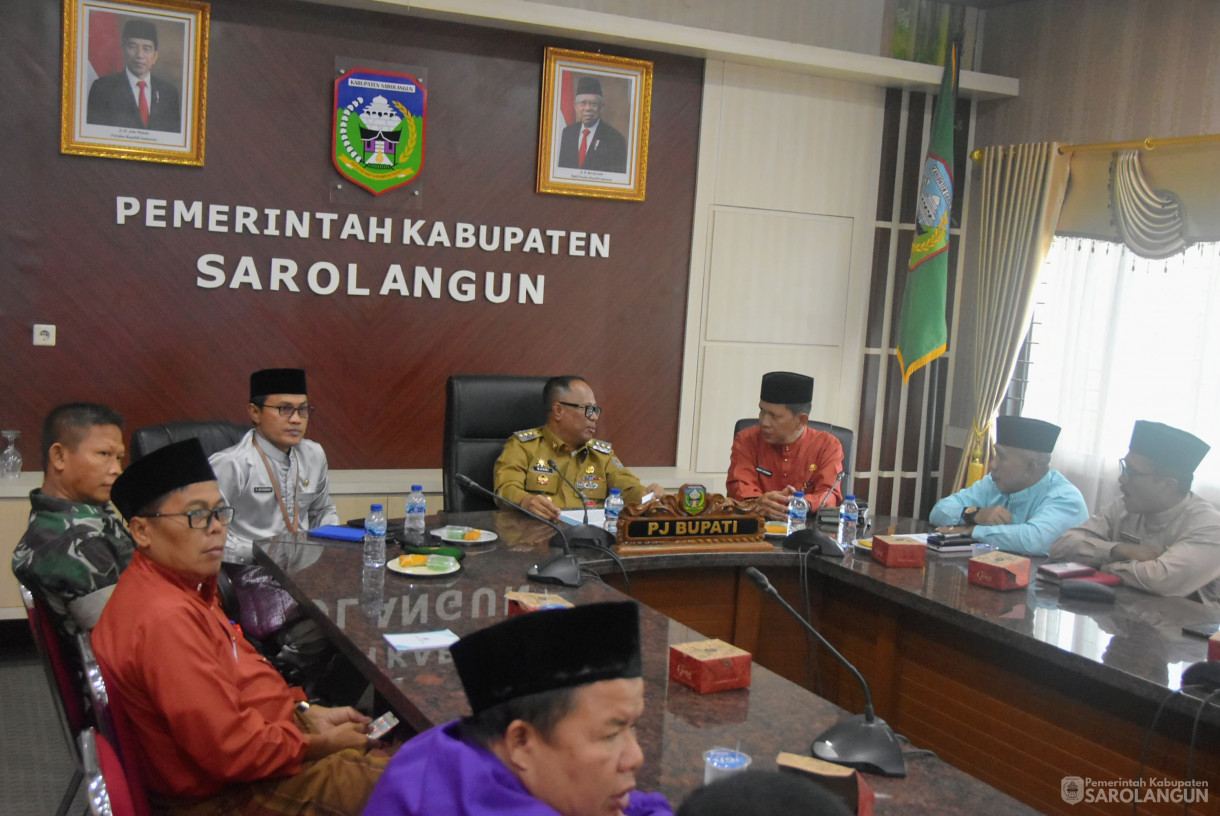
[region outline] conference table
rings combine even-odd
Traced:
[[[459,573],[424,579],[363,567],[361,544],[288,535],[258,543],[254,554],[315,619],[408,727],[416,733],[470,712],[447,649],[396,652],[383,638],[388,633],[424,632],[448,629],[460,637],[507,617],[506,591],[543,588],[526,580],[526,569],[549,555],[550,528],[511,511],[428,517],[429,530],[444,524],[460,524],[496,532],[495,542],[468,546]],[[774,769],[777,754],[784,751],[807,755],[813,738],[849,713],[755,662],[749,688],[703,695],[668,679],[668,645],[704,639],[705,634],[643,604],[640,613],[646,710],[637,730],[646,761],[637,775],[640,789],[663,792],[675,805],[702,783],[704,750],[720,746],[737,748],[753,757],[753,768]],[[977,814],[982,806],[993,816],[1034,813],[1030,808],[935,757],[927,754],[908,758],[906,778],[866,777],[877,796],[877,814]],[[546,588],[574,604],[627,599],[624,594],[591,573],[580,588]],[[624,565],[633,573],[640,566],[627,559]]]
[[[766,552],[635,555],[617,563],[599,552],[579,550],[588,580],[579,588],[549,588],[574,604],[633,597],[640,602],[647,712],[638,732],[647,758],[639,774],[640,788],[661,791],[676,803],[702,782],[702,751],[717,746],[741,747],[759,768],[774,768],[777,752],[807,754],[813,737],[864,704],[859,685],[823,650],[811,647],[800,625],[745,577],[746,567],[758,567],[868,677],[878,714],[919,748],[932,749],[939,756],[911,756],[906,779],[866,776],[878,796],[877,813],[1117,813],[1132,807],[1108,802],[1067,803],[1061,785],[1071,776],[1099,786],[1138,777],[1140,749],[1156,708],[1179,685],[1182,668],[1205,657],[1207,642],[1182,635],[1181,626],[1220,619],[1220,613],[1188,600],[1156,597],[1119,587],[1117,604],[1059,600],[1054,586],[1000,592],[971,585],[966,580],[967,557],[930,554],[923,569],[889,569],[857,551],[843,558],[798,555],[777,545]],[[400,653],[387,645],[384,634],[448,629],[460,636],[505,618],[508,590],[542,588],[525,580],[525,569],[549,556],[550,528],[510,510],[428,517],[428,529],[454,523],[496,532],[496,541],[468,546],[460,573],[420,579],[362,567],[360,544],[287,536],[259,543],[255,555],[308,610],[407,725],[417,732],[469,712],[447,649]],[[717,636],[754,654],[750,688],[702,696],[668,679],[668,645]],[[1201,700],[1185,692],[1169,698],[1152,740],[1144,775],[1179,784],[1185,776],[1190,729]],[[1211,793],[1220,789],[1220,715],[1213,706],[1201,711],[1193,774]],[[901,532],[924,529],[918,522],[882,518],[875,529]],[[1141,804],[1144,813],[1182,813],[1178,804]],[[1192,805],[1191,813],[1217,812],[1206,803]]]

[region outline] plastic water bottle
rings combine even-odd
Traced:
[[[372,504],[369,514],[365,517],[365,532],[363,542],[363,562],[365,567],[384,567],[386,563],[386,542],[387,520],[381,504]]]
[[[790,535],[806,528],[809,506],[802,491],[796,491],[788,505],[787,534]]]
[[[839,515],[838,542],[842,549],[847,553],[854,545],[856,540],[859,517],[859,508],[855,499],[854,495],[847,495],[840,507]]]
[[[624,501],[621,496],[621,490],[618,488],[611,488],[609,495],[605,501],[604,506],[604,529],[613,535],[617,535],[617,526],[620,513],[624,506]]]
[[[426,502],[421,485],[412,485],[411,492],[407,497],[405,503],[405,517],[404,528],[406,533],[418,533],[422,534],[425,530]]]

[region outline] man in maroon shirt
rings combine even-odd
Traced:
[[[759,504],[768,519],[781,520],[786,518],[788,503],[796,491],[803,491],[812,511],[819,506],[832,507],[839,505],[842,496],[838,483],[844,456],[842,445],[832,434],[807,427],[815,381],[810,377],[792,372],[771,372],[763,376],[759,404],[759,424],[742,430],[734,438],[727,482],[728,496],[734,499],[760,498]]]

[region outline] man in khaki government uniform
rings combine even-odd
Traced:
[[[656,483],[645,487],[615,456],[610,443],[593,438],[601,410],[588,383],[577,375],[550,378],[544,387],[543,400],[547,408],[547,423],[543,427],[518,432],[509,438],[494,468],[494,487],[497,494],[545,518],[558,519],[562,509],[581,508],[582,500],[547,463],[552,459],[588,500],[603,502],[611,488],[619,488],[626,503],[638,502],[646,494],[664,495],[664,489]]]
[[[1067,531],[1050,547],[1050,561],[1077,561],[1119,576],[1125,584],[1158,595],[1195,597],[1208,606],[1220,607],[1220,511],[1191,491],[1194,471],[1210,448],[1205,442],[1186,432],[1161,423],[1136,421],[1127,456],[1121,460],[1121,497],[1082,524]]]

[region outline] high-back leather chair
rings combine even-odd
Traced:
[[[443,496],[445,512],[464,512],[494,509],[494,503],[483,496],[466,493],[457,482],[456,475],[462,474],[490,490],[494,489],[494,465],[508,437],[514,432],[540,426],[547,420],[541,397],[547,377],[504,375],[454,375],[446,383],[446,405],[443,444]]]
[[[131,438],[130,462],[134,463],[145,455],[168,445],[191,438],[198,438],[207,456],[236,444],[252,426],[223,421],[208,421],[186,420],[143,427],[134,431]]]
[[[822,421],[808,420],[807,427],[817,430],[828,432],[835,436],[841,444],[844,452],[843,465],[844,477],[840,484],[841,493],[845,496],[851,493],[852,479],[852,467],[854,460],[854,430]],[[759,420],[755,418],[745,418],[737,421],[734,430],[734,435],[747,428],[758,424]]]

